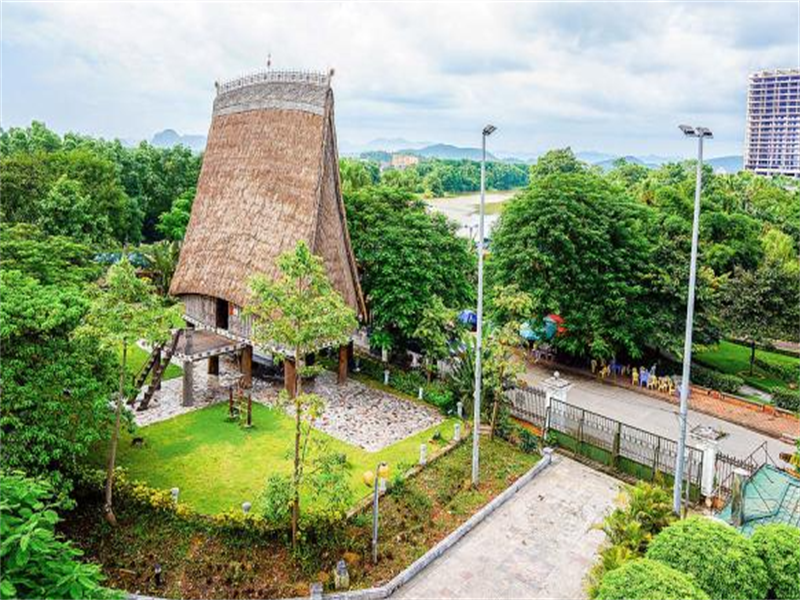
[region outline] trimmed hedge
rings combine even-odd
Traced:
[[[770,598],[776,598],[780,600],[791,600],[800,599],[800,529],[781,523],[775,523],[756,527],[751,539],[758,555],[765,564],[769,578]]]
[[[774,402],[777,407],[795,412],[800,412],[800,390],[794,390],[782,388],[774,388],[771,393]]]
[[[727,374],[705,367],[692,363],[690,376],[691,382],[698,385],[725,393],[737,393],[744,384],[744,379],[735,375]]]
[[[709,596],[696,584],[693,577],[680,572],[658,561],[645,559],[637,559],[625,563],[618,568],[608,572],[603,577],[596,596],[597,600],[708,600]]]
[[[693,575],[697,583],[711,598],[731,600],[762,600],[766,598],[769,587],[769,580],[766,567],[759,556],[753,543],[735,529],[725,524],[702,517],[692,517],[675,523],[663,530],[653,539],[646,553],[646,558],[660,561],[679,571]]]
[[[794,383],[796,386],[800,381],[800,364],[791,365],[777,362],[757,356],[754,362],[754,364],[767,373],[783,381],[788,384]]]

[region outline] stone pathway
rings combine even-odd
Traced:
[[[341,386],[336,383],[336,374],[326,371],[304,385],[304,391],[319,394],[325,402],[324,413],[314,424],[315,428],[352,445],[374,452],[442,422],[444,418],[434,407],[409,401],[350,379]],[[182,377],[163,382],[161,390],[156,393],[149,408],[144,411],[133,411],[136,424],[145,426],[218,403],[228,401],[230,387],[235,385],[238,375],[229,362],[223,359],[220,363],[220,376],[208,376],[206,361],[196,363],[194,371],[194,407],[182,407]],[[282,383],[263,380],[253,377],[252,400],[268,406],[276,406]],[[287,414],[293,415],[292,407],[286,407]]]
[[[620,490],[620,482],[566,457],[554,455],[554,463],[522,489],[510,500],[404,587],[393,595],[391,599],[451,598],[470,599],[561,598],[568,599],[585,598],[584,578],[596,559],[597,551],[605,536],[602,532],[593,528],[613,506]]]

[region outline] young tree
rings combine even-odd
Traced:
[[[413,336],[420,344],[424,352],[428,381],[431,381],[434,366],[438,360],[446,358],[449,353],[449,342],[454,329],[454,324],[456,317],[455,311],[448,309],[439,297],[434,294],[429,305],[423,312],[422,317],[415,331]]]
[[[335,291],[327,277],[321,258],[315,256],[304,242],[299,242],[294,251],[282,254],[279,261],[280,276],[274,281],[263,276],[256,276],[251,281],[252,301],[246,308],[246,313],[253,316],[253,339],[257,345],[281,349],[285,360],[294,360],[296,368],[295,393],[291,399],[285,391],[281,394],[284,401],[290,403],[294,409],[295,425],[294,454],[292,486],[292,545],[297,546],[300,511],[300,493],[306,452],[311,432],[311,422],[321,413],[322,403],[320,397],[302,392],[302,377],[317,372],[318,368],[306,365],[306,356],[321,348],[346,344],[357,326],[354,311],[346,305],[340,294]]]
[[[484,380],[489,393],[493,400],[490,438],[494,436],[500,406],[505,400],[505,392],[513,383],[513,379],[523,371],[523,364],[514,356],[514,349],[518,347],[522,340],[519,334],[522,323],[531,316],[533,308],[533,300],[530,294],[520,290],[514,284],[507,286],[499,286],[494,289],[491,300],[492,313],[496,319],[495,327],[491,329],[486,343],[487,355],[484,365]]]
[[[141,339],[151,343],[165,342],[169,337],[171,323],[179,315],[180,305],[167,308],[150,281],[137,277],[135,269],[124,255],[121,261],[109,268],[103,283],[95,289],[89,310],[80,329],[79,335],[96,338],[113,350],[121,349],[121,359],[119,367],[119,386],[116,402],[115,422],[110,444],[105,495],[105,511],[107,519],[112,525],[116,523],[112,505],[113,482],[117,447],[123,406],[127,388],[127,368],[128,348]]]

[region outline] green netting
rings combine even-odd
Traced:
[[[786,523],[800,528],[800,479],[793,476],[771,465],[763,465],[744,483],[744,515],[743,524],[740,528],[746,535],[750,535],[755,527],[762,524],[777,522]],[[717,516],[727,522],[731,524],[731,505],[730,501]]]

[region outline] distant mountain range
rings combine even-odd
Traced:
[[[365,144],[355,145],[342,141],[341,154],[358,157],[365,154],[371,157],[384,156],[388,157],[392,154],[408,154],[426,158],[433,158],[455,160],[481,160],[481,149],[473,147],[462,147],[449,144],[414,141],[397,138],[378,138]],[[589,150],[574,152],[577,158],[587,163],[599,166],[605,170],[610,170],[616,160],[622,158],[630,163],[643,165],[648,168],[656,168],[669,162],[677,162],[683,159],[674,156],[644,155],[640,156],[632,155],[621,156],[603,152]],[[206,135],[183,135],[172,129],[166,129],[153,135],[151,144],[158,147],[170,147],[181,144],[197,152],[202,152],[206,144]],[[716,172],[734,173],[741,170],[743,161],[742,156],[733,155],[706,159]],[[513,153],[501,152],[491,153],[487,152],[487,160],[530,164],[535,162],[539,155],[534,153],[521,152]]]
[[[206,136],[202,135],[184,135],[178,134],[174,129],[166,129],[155,134],[150,143],[154,146],[162,148],[167,148],[179,145],[183,145],[196,152],[201,152],[205,149],[206,143]]]
[[[638,164],[650,168],[657,168],[662,165],[671,162],[678,162],[683,160],[677,157],[663,157],[654,155],[638,156],[627,155],[627,156],[609,158],[595,162],[583,159],[586,162],[596,165],[607,171],[613,168],[615,162],[621,158],[627,162],[633,164]],[[730,155],[715,158],[705,159],[705,163],[711,166],[715,172],[722,173],[735,173],[741,171],[743,166],[743,157],[739,155]]]

